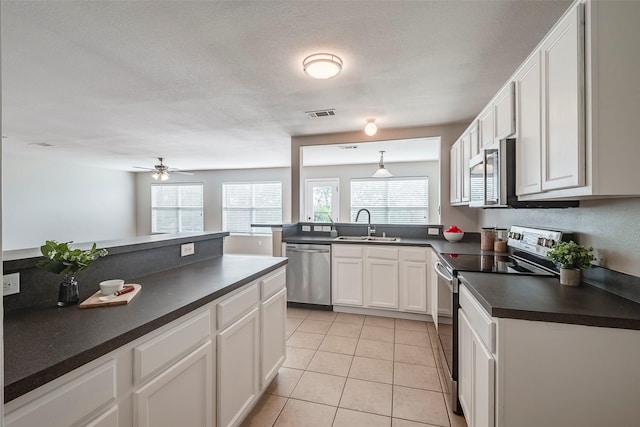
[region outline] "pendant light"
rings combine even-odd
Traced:
[[[376,134],[378,129],[376,124],[375,123],[375,119],[367,119],[367,122],[364,128],[365,135],[372,136]]]
[[[383,153],[386,151],[380,151],[380,156],[379,167],[376,171],[372,176],[372,177],[377,178],[386,178],[394,176],[385,168],[383,158]]]

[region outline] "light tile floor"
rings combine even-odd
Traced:
[[[464,418],[451,413],[436,366],[437,337],[433,323],[382,317],[289,308],[287,314],[287,358],[279,373],[243,424],[248,426],[283,427],[287,426],[304,427],[359,427],[411,427],[438,426],[467,427]]]

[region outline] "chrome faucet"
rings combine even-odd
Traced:
[[[355,222],[357,222],[359,218],[360,213],[364,211],[365,212],[367,213],[368,217],[368,236],[371,236],[375,234],[375,228],[371,226],[371,214],[369,210],[365,208],[363,208],[358,211],[356,215]]]

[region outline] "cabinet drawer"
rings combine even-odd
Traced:
[[[473,329],[492,353],[496,353],[496,324],[484,309],[480,305],[471,294],[464,286],[459,286],[459,303]]]
[[[398,260],[399,256],[399,248],[391,247],[367,247],[367,257],[372,258],[392,260]]]
[[[10,427],[57,426],[63,427],[73,425],[93,412],[116,398],[116,364],[114,359],[94,369],[89,372],[74,379],[24,406],[13,411],[5,416],[5,426]]]
[[[406,261],[423,262],[427,262],[427,249],[423,248],[405,248],[401,249],[402,260]]]
[[[210,337],[211,333],[211,318],[210,311],[206,311],[174,327],[168,331],[152,339],[146,343],[134,348],[134,382],[137,383],[179,357],[185,354]]]
[[[221,330],[230,324],[235,320],[241,317],[248,312],[259,303],[260,299],[258,283],[253,283],[241,291],[227,298],[218,304],[217,312],[218,314],[218,329]]]
[[[286,281],[286,272],[285,268],[281,268],[261,281],[262,301],[265,301],[275,294],[281,289],[285,287]]]
[[[363,251],[364,247],[355,245],[332,245],[332,255],[337,257],[354,258],[363,258]]]

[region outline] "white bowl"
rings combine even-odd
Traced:
[[[122,290],[124,285],[124,280],[120,279],[113,279],[111,280],[107,280],[100,283],[100,290],[103,295],[110,295],[117,291]]]
[[[461,240],[464,236],[464,232],[446,232],[447,231],[443,232],[443,234],[446,240],[450,242],[457,242]]]

